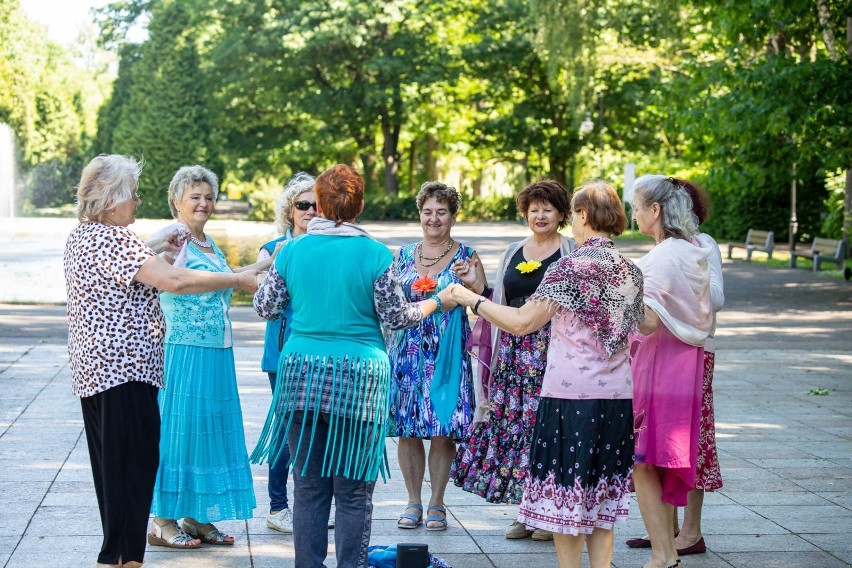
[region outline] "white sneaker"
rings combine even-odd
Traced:
[[[267,527],[285,534],[293,534],[293,520],[292,511],[289,509],[284,509],[274,514],[270,512],[267,516]]]

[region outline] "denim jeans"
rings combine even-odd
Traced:
[[[338,568],[367,568],[367,549],[371,534],[372,498],[375,482],[357,481],[340,476],[324,477],[320,475],[329,432],[327,415],[321,415],[318,420],[312,445],[309,440],[313,414],[296,412],[288,436],[290,448],[298,448],[293,467],[294,489],[294,504],[293,508],[294,530],[295,564],[298,568],[324,568],[324,561],[328,552],[328,521],[332,498],[335,502],[335,547]],[[307,429],[300,449],[298,445],[302,421]],[[307,461],[307,470],[303,477],[302,470]],[[310,446],[310,455],[306,455]]]
[[[269,464],[268,491],[270,502],[270,511],[279,511],[288,508],[287,481],[290,455],[289,446],[286,443],[277,462]],[[277,373],[268,373],[271,387],[274,395],[276,385]]]

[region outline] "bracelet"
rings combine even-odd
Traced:
[[[443,310],[442,302],[440,298],[436,295],[429,299],[431,299],[435,301],[437,305],[435,313],[441,313]]]
[[[481,303],[487,300],[488,299],[484,297],[480,297],[473,307],[472,310],[475,315],[479,315],[478,313],[478,309]]]

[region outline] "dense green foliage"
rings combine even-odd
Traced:
[[[76,52],[67,50],[46,38],[45,31],[27,19],[20,7],[19,0],[4,0],[0,5],[0,123],[9,124],[15,134],[18,169],[18,186],[22,188],[23,209],[51,206],[70,202],[86,155],[91,151],[91,139],[94,134],[97,109],[102,102],[108,84],[103,74],[103,62],[97,58],[90,38],[82,37]]]
[[[486,219],[515,217],[512,194],[533,178],[554,177],[570,186],[601,176],[620,185],[624,164],[635,162],[637,174],[662,172],[695,179],[710,191],[715,212],[705,228],[720,238],[742,238],[748,226],[774,230],[783,242],[790,215],[790,189],[795,165],[800,239],[841,234],[846,172],[852,164],[852,77],[847,39],[852,0],[659,0],[339,0],[119,0],[100,13],[101,39],[120,59],[111,97],[98,111],[96,140],[91,144],[92,99],[72,94],[92,77],[66,67],[62,50],[41,39],[13,2],[0,10],[0,118],[15,128],[25,162],[44,188],[45,203],[68,198],[61,182],[96,152],[123,152],[143,157],[147,165],[140,186],[144,215],[166,215],[165,190],[177,166],[201,162],[220,174],[225,191],[250,197],[253,218],[269,218],[276,188],[295,171],[318,172],[337,161],[357,165],[364,173],[368,188],[367,218],[412,219],[411,197],[424,180],[441,178],[467,194],[463,217]],[[127,27],[147,17],[148,39],[137,45],[125,40]]]

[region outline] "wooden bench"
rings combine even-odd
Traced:
[[[735,248],[742,248],[746,249],[746,257],[747,261],[751,260],[753,252],[757,250],[767,253],[770,260],[772,257],[774,246],[774,232],[749,229],[746,238],[745,242],[732,242],[728,244],[728,250],[727,255],[728,259],[732,259],[732,250]]]
[[[790,268],[796,268],[796,257],[813,258],[813,272],[819,271],[821,263],[826,262],[831,262],[836,264],[841,269],[845,263],[846,249],[844,240],[829,239],[817,237],[814,240],[809,250],[795,250],[790,252]]]

